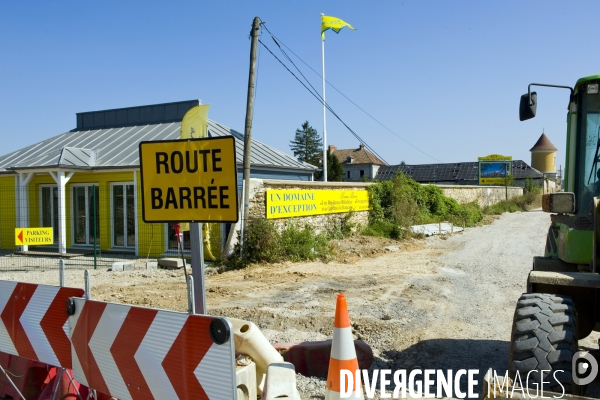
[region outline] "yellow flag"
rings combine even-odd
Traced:
[[[346,22],[340,19],[335,17],[322,15],[322,20],[321,29],[322,41],[325,38],[324,33],[326,30],[331,29],[338,34],[342,28],[347,27],[353,30],[356,29]]]
[[[195,138],[202,138],[207,137],[207,117],[210,104],[196,106],[187,111],[182,120],[180,134],[180,139]],[[189,223],[181,223],[180,226],[181,231],[189,231]]]
[[[207,117],[210,104],[196,106],[187,111],[182,120],[180,135],[180,139],[195,138],[202,138],[207,137]]]

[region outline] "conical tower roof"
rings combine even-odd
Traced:
[[[558,150],[551,142],[545,134],[546,133],[542,133],[542,134],[536,143],[530,150],[531,152],[536,151],[556,151]]]

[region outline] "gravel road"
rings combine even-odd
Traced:
[[[390,243],[370,238],[356,238],[338,244],[339,249],[351,251],[356,256],[325,264],[321,262],[254,265],[247,269],[206,276],[208,313],[252,320],[257,324],[272,343],[327,339],[331,337],[336,293],[346,293],[354,336],[362,339],[372,347],[375,358],[372,368],[413,369],[417,367],[437,369],[480,369],[480,379],[489,367],[503,374],[507,367],[510,335],[515,304],[525,287],[533,256],[542,255],[550,219],[548,214],[538,211],[502,215],[491,224],[465,230],[449,237],[432,237],[422,240]],[[184,311],[187,305],[182,271],[153,270],[115,273],[103,271],[92,271],[92,297],[96,299]],[[56,284],[56,271],[39,272],[0,272],[0,279]],[[298,376],[298,386],[303,399],[324,399],[325,385],[323,380]],[[82,287],[82,271],[67,271],[67,285]],[[384,254],[369,250],[369,243],[377,243],[379,247],[392,244]],[[580,344],[597,349],[597,333]]]

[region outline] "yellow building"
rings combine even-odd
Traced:
[[[538,170],[543,173],[548,177],[552,179],[556,179],[556,155],[557,149],[550,141],[546,135],[543,132],[542,134],[534,146],[530,149],[531,155],[531,167]]]
[[[96,254],[98,250],[103,257],[110,254],[135,258],[153,258],[179,255],[178,246],[172,223],[145,223],[142,218],[141,180],[138,147],[141,141],[173,140],[179,138],[182,117],[191,108],[199,104],[198,100],[79,113],[75,129],[0,157],[0,270],[4,267],[3,262],[15,260],[14,256],[32,252],[61,255],[67,258],[79,254]],[[311,180],[316,167],[301,162],[260,142],[252,140],[251,177],[292,180]],[[15,239],[15,228],[53,227],[54,241],[53,246],[18,246]],[[208,137],[234,136],[236,145],[239,191],[242,174],[243,135],[216,122],[208,120]],[[218,250],[230,227],[216,225],[216,233],[210,236]],[[189,236],[184,235],[183,253],[189,254]]]

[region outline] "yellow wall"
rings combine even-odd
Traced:
[[[6,249],[12,249],[16,248],[15,243],[16,211],[16,202],[14,189],[15,185],[15,178],[13,174],[9,176],[0,176],[0,211],[1,215],[0,222],[0,247]]]
[[[99,241],[101,250],[108,250],[112,248],[111,225],[113,220],[110,207],[111,201],[111,183],[128,182],[134,183],[133,171],[125,172],[109,172],[105,173],[75,172],[66,185],[66,228],[67,248],[73,247],[72,230],[72,188],[74,184],[94,184],[99,186]],[[157,257],[165,252],[165,223],[145,224],[142,219],[142,205],[140,172],[135,172],[137,176],[137,222],[138,256],[143,257]],[[4,249],[15,249],[14,229],[16,225],[15,192],[15,175],[0,177],[0,209],[2,213],[0,220],[0,247]],[[47,173],[35,175],[28,185],[29,201],[29,227],[41,226],[40,214],[41,206],[40,201],[41,185],[56,185],[54,179]]]
[[[99,223],[98,227],[100,250],[106,251],[112,249],[112,229],[113,217],[111,213],[111,183],[134,182],[133,170],[125,172],[104,172],[100,173],[82,172],[75,172],[66,185],[66,248],[74,248],[72,235],[73,221],[72,189],[75,184],[86,184],[99,186]],[[166,224],[162,223],[147,224],[143,222],[142,213],[141,177],[140,172],[136,170],[137,188],[137,227],[138,257],[143,258],[149,257],[154,258],[164,255],[167,250],[165,235]],[[14,234],[16,225],[15,175],[0,176],[0,242],[0,249],[16,249]],[[48,173],[34,175],[27,188],[29,207],[29,227],[37,227],[42,226],[41,215],[41,185],[48,185],[57,186],[54,180]],[[215,257],[220,258],[220,224],[210,224],[209,228],[211,232],[210,245],[212,253]],[[205,253],[208,257],[208,248],[205,247]]]
[[[555,160],[556,152],[532,152],[531,159],[531,166],[536,169],[542,172],[547,173],[555,173],[556,171]]]
[[[138,233],[138,253],[139,257],[144,258],[148,256],[151,258],[155,258],[160,256],[166,251],[165,234],[165,224],[159,223],[147,224],[143,222],[142,215],[142,209],[143,205],[142,200],[141,179],[141,175],[139,171],[136,172],[137,178],[137,215]]]

